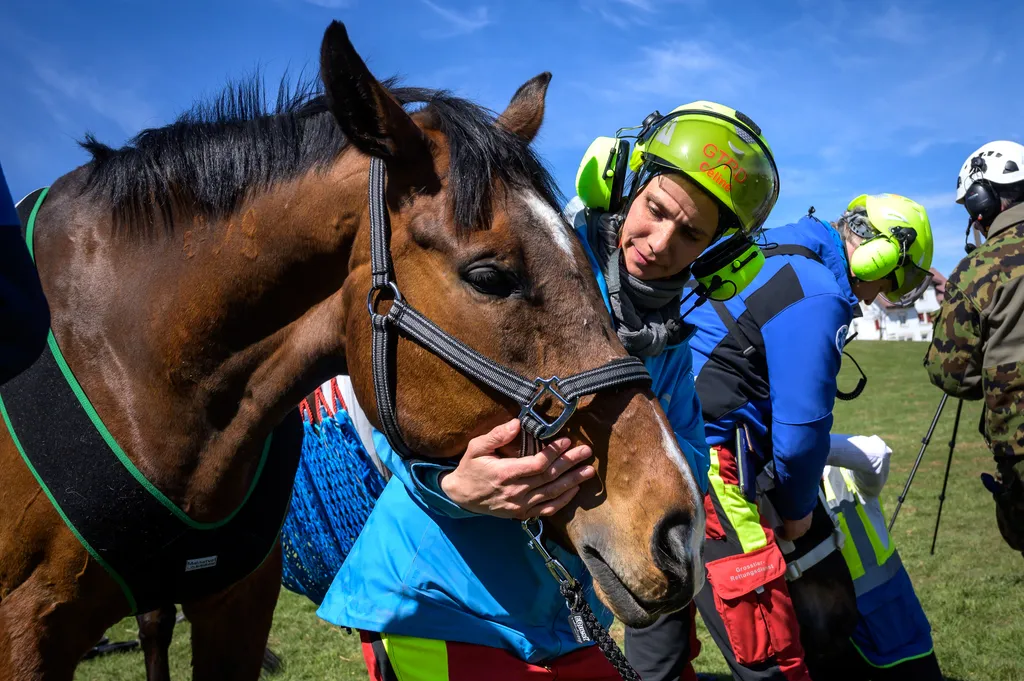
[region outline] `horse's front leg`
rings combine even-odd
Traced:
[[[72,681],[76,667],[83,655],[91,649],[109,627],[128,613],[128,605],[117,585],[89,555],[65,527],[61,526],[56,529],[46,557],[25,580],[0,600],[0,681]]]
[[[169,662],[169,647],[172,639],[176,618],[176,608],[172,603],[159,609],[139,615],[136,617],[139,627],[139,640],[144,653],[147,677],[147,681],[170,681]]]
[[[263,564],[253,573],[224,591],[202,600],[183,605],[183,610],[192,627],[192,660],[194,681],[256,681],[259,677],[281,583],[281,551],[279,542]]]

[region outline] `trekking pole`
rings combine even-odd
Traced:
[[[939,498],[939,503],[930,555],[934,555],[941,516],[954,451],[960,418],[963,404],[963,398],[958,401],[956,414],[951,437],[949,444],[949,451],[942,488]]]
[[[901,507],[906,498],[912,482],[915,476],[947,400],[949,395],[944,394],[939,404],[935,414],[926,434],[922,439],[922,444],[914,464],[905,485],[902,493],[898,498],[894,511],[889,523],[888,530],[890,534]]]

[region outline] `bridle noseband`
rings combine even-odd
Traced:
[[[386,170],[382,160],[372,157],[369,175],[369,205],[371,228],[371,254],[372,286],[366,299],[372,326],[372,366],[378,416],[390,446],[403,457],[414,457],[400,433],[395,405],[395,376],[393,363],[397,330],[465,375],[515,401],[520,407],[519,417],[523,433],[522,453],[533,451],[538,444],[555,436],[574,413],[581,397],[606,390],[634,384],[650,385],[651,378],[642,360],[631,356],[615,359],[604,365],[563,378],[555,376],[530,380],[513,370],[482,355],[443,330],[409,304],[403,296],[395,280],[390,251],[390,220],[385,201]],[[561,413],[550,421],[536,411],[537,404],[550,395],[561,407]],[[377,313],[376,307],[387,290],[391,292],[391,308],[384,314]]]

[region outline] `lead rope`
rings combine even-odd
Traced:
[[[577,643],[595,643],[602,653],[624,681],[643,681],[638,673],[632,668],[624,654],[606,629],[597,619],[583,594],[580,582],[573,577],[563,565],[546,550],[542,541],[543,525],[541,519],[527,519],[522,522],[522,527],[529,537],[528,547],[538,552],[544,561],[546,566],[559,585],[559,590],[570,613],[569,622],[570,628]]]

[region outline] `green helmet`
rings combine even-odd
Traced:
[[[892,283],[892,290],[884,295],[892,302],[905,305],[920,297],[928,283],[933,254],[933,237],[927,212],[920,204],[906,197],[893,194],[865,195],[854,198],[848,206],[846,217],[860,207],[866,212],[867,221],[846,220],[850,230],[866,240],[851,255],[850,261],[852,274],[865,281],[872,281],[888,276]]]
[[[642,133],[630,157],[630,166],[640,180],[635,186],[643,185],[645,176],[667,170],[681,172],[699,185],[735,216],[737,224],[730,225],[729,232],[740,231],[748,236],[761,227],[776,202],[779,190],[779,176],[771,151],[760,130],[748,117],[731,108],[708,101],[698,101],[680,106],[653,124],[649,131]]]

